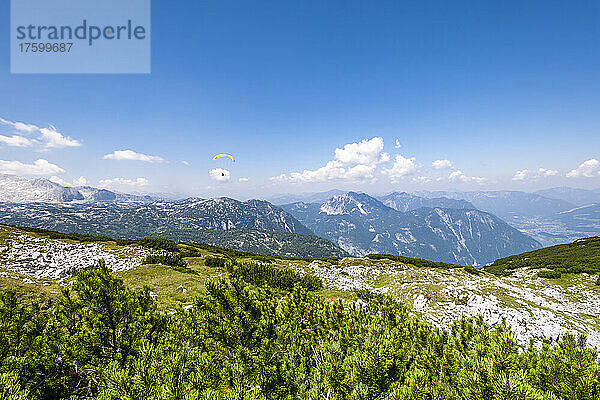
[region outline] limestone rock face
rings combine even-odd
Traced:
[[[356,256],[362,256],[372,253],[393,254],[466,265],[484,265],[499,258],[536,249],[541,246],[538,242],[514,228],[496,216],[476,209],[467,202],[447,199],[423,199],[427,205],[441,204],[458,208],[424,207],[403,211],[408,205],[400,207],[398,202],[407,196],[385,198],[392,205],[401,209],[395,209],[364,193],[350,192],[334,196],[323,203],[295,203],[281,206],[316,234],[333,242],[343,249]]]
[[[320,277],[326,286],[339,290],[367,289],[387,294],[402,302],[413,312],[435,325],[447,327],[462,316],[471,317],[482,316],[485,321],[493,326],[504,322],[511,327],[521,345],[526,346],[532,338],[538,347],[544,339],[555,341],[567,332],[586,335],[588,344],[600,349],[600,329],[594,316],[600,315],[600,287],[594,284],[598,276],[582,274],[572,276],[566,285],[551,284],[549,280],[537,277],[537,270],[527,269],[517,269],[508,277],[500,277],[482,271],[476,276],[461,268],[447,269],[420,268],[387,260],[375,260],[355,258],[341,260],[337,265],[315,262],[305,266],[292,263],[288,264],[301,273],[308,273]]]

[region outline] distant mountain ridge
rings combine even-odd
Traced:
[[[575,204],[559,199],[554,199],[545,197],[535,193],[530,193],[518,191],[505,191],[473,191],[463,192],[441,191],[418,191],[414,194],[420,196],[430,198],[443,197],[460,200],[465,200],[474,205],[477,209],[489,212],[503,218],[509,218],[515,215],[526,216],[544,216],[551,215],[573,208]]]
[[[251,200],[244,202],[228,198],[204,199],[191,198],[181,201],[158,201],[150,203],[103,203],[81,204],[27,203],[0,203],[0,223],[11,225],[40,228],[69,233],[73,232],[119,238],[136,238],[159,237],[180,241],[199,242],[253,252],[291,256],[312,256],[316,257],[343,256],[348,254],[328,240],[316,236],[305,226],[287,212],[265,201]]]
[[[14,225],[33,226],[46,229],[122,237],[134,235],[150,236],[169,230],[213,230],[252,229],[277,232],[312,234],[310,230],[293,217],[280,208],[260,200],[251,200],[243,202],[228,198],[204,199],[191,198],[181,201],[160,201],[139,204],[54,204],[34,203],[26,204],[0,203],[0,217],[3,222]],[[45,226],[35,226],[41,224]]]
[[[359,238],[362,228],[352,228],[356,232],[336,235],[347,224],[361,224],[365,221],[351,221],[350,217],[340,218],[339,226],[315,230],[319,236],[332,240],[347,250],[359,254],[369,251],[413,252],[406,255],[428,254],[423,248],[414,248],[395,239],[384,240],[386,232],[405,226],[413,230],[439,217],[418,212],[421,208],[443,210],[447,217],[461,210],[458,220],[447,224],[441,220],[435,223],[446,228],[430,227],[430,232],[418,238],[424,246],[434,245],[440,255],[444,250],[453,258],[440,260],[434,251],[432,257],[441,261],[481,264],[485,253],[496,254],[490,249],[478,249],[475,256],[469,256],[466,249],[477,248],[476,241],[465,244],[450,231],[456,232],[459,224],[471,225],[476,213],[465,212],[475,209],[501,219],[545,246],[564,243],[584,237],[600,234],[599,202],[594,202],[600,195],[599,191],[561,187],[542,190],[532,193],[517,191],[481,191],[461,192],[443,191],[395,192],[374,198],[379,204],[363,198],[359,206],[348,199],[349,203],[334,204],[329,201],[336,196],[343,196],[349,193],[337,189],[326,192],[282,195],[271,200],[278,203],[292,199],[288,204],[303,203],[314,216],[312,220],[304,215],[299,220],[290,215],[282,215],[273,204],[260,200],[241,202],[231,199],[211,199],[159,200],[160,195],[125,194],[90,186],[63,186],[46,179],[26,179],[11,175],[0,175],[0,214],[1,222],[35,226],[72,232],[83,229],[92,234],[131,235],[189,235],[191,230],[245,230],[312,234],[314,217],[322,221],[325,214],[333,225],[334,215],[345,215],[349,208],[356,208],[361,220],[377,215],[381,216],[379,235],[371,237],[368,241]],[[462,244],[443,250],[442,242],[436,242],[436,235]],[[411,224],[408,215],[399,220],[397,214],[382,210],[382,204],[397,212],[410,213],[416,222]],[[497,240],[498,253],[509,252],[507,238]],[[364,228],[369,232],[378,224],[372,223]],[[491,228],[474,224],[482,229],[481,235]],[[511,239],[523,243],[518,237],[509,235]],[[313,204],[319,204],[318,210],[313,210]],[[504,230],[496,224],[494,229]],[[381,243],[370,243],[372,239]],[[361,206],[365,214],[360,213]]]
[[[347,192],[338,189],[334,189],[324,192],[303,193],[299,194],[284,194],[268,198],[267,200],[273,204],[278,205],[288,204],[296,202],[304,202],[309,203],[318,202],[322,202],[326,200],[335,195],[341,195]]]
[[[422,208],[405,212],[398,211],[363,193],[348,192],[342,195],[334,196],[323,203],[292,203],[281,207],[287,211],[320,236],[329,239],[345,250],[352,254],[360,256],[371,253],[388,253],[468,265],[482,265],[493,261],[497,258],[539,248],[540,244],[493,215],[473,208]]]
[[[102,202],[149,202],[157,199],[150,196],[119,193],[105,189],[96,188],[89,186],[64,186],[44,178],[30,179],[26,179],[11,175],[0,175],[0,202],[28,203],[38,202],[51,203],[79,203]]]
[[[594,191],[590,190],[566,187],[556,187],[554,188],[536,191],[535,193],[548,198],[563,200],[573,204],[573,205],[578,206],[587,205],[595,203],[600,203],[600,191]]]
[[[394,192],[384,196],[377,197],[382,203],[398,211],[404,212],[418,209],[423,207],[436,208],[434,207],[444,208],[475,209],[476,207],[468,201],[460,199],[452,199],[445,197],[429,198],[418,196],[404,192]]]
[[[559,213],[555,218],[566,225],[585,233],[588,236],[595,236],[600,235],[600,203],[596,204],[592,204],[578,207]]]

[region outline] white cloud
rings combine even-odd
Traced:
[[[113,178],[100,180],[100,186],[110,187],[121,186],[134,186],[141,187],[149,185],[149,181],[145,178],[139,177],[134,180],[120,177],[115,177],[117,178]]]
[[[335,160],[346,166],[350,166],[360,164],[376,164],[389,161],[390,157],[388,153],[383,153],[384,144],[383,139],[379,137],[375,137],[370,140],[365,139],[358,143],[353,143],[347,144],[341,149],[335,149]]]
[[[468,176],[464,174],[461,170],[459,170],[451,172],[448,178],[451,181],[458,181],[468,183],[474,183],[481,184],[485,183],[489,179],[482,177]]]
[[[250,179],[245,177],[241,177],[237,180],[240,182],[248,182],[249,180]]]
[[[165,160],[162,157],[143,154],[127,149],[129,150],[117,150],[112,153],[103,156],[104,159],[125,160],[130,160],[148,162],[161,162]]]
[[[360,164],[353,167],[347,169],[346,173],[346,177],[352,179],[368,179],[373,178],[373,174],[376,168],[376,165],[368,165]]]
[[[596,159],[591,159],[585,161],[576,168],[567,173],[566,177],[570,178],[585,177],[592,177],[600,175],[600,162]]]
[[[397,148],[401,148],[401,145],[398,139],[395,139],[395,144],[394,148],[399,149]]]
[[[451,161],[446,159],[442,159],[444,160],[436,160],[432,163],[432,167],[435,169],[449,169],[453,168],[453,165]]]
[[[209,170],[209,175],[212,179],[217,181],[226,182],[230,180],[231,176],[230,171],[221,168],[217,168],[215,169]]]
[[[415,182],[423,184],[424,183],[428,183],[432,181],[429,177],[425,176],[418,176],[411,179]]]
[[[63,173],[66,171],[58,166],[49,162],[44,159],[38,159],[32,164],[25,164],[18,161],[12,161],[0,160],[0,173],[14,175],[50,175]]]
[[[78,178],[74,179],[72,183],[65,180],[55,175],[54,175],[49,178],[48,179],[53,182],[59,184],[63,186],[82,186],[87,184],[87,180],[85,177],[81,176]]]
[[[78,177],[80,178],[74,179],[73,183],[77,186],[83,186],[88,184],[87,179],[83,176]]]
[[[282,174],[275,176],[271,177],[270,180],[271,182],[276,183],[282,183],[287,182],[289,178],[287,174],[283,173]]]
[[[55,175],[54,175],[47,179],[53,182],[63,186],[70,186],[68,182],[61,178]]]
[[[0,124],[8,126],[21,133],[29,135],[38,135],[34,138],[30,139],[15,135],[10,138],[5,136],[0,140],[10,145],[20,145],[7,143],[7,137],[14,143],[20,143],[21,147],[34,145],[35,144],[41,145],[44,149],[73,147],[77,147],[83,145],[79,141],[63,135],[55,127],[51,125],[47,128],[41,128],[35,125],[21,122],[15,122],[0,118]]]
[[[556,170],[548,169],[540,167],[538,170],[530,170],[526,169],[520,170],[516,172],[512,179],[515,180],[520,181],[539,180],[537,179],[545,178],[558,175],[558,171]]]
[[[15,122],[7,120],[0,118],[0,123],[10,126],[15,129],[19,131],[27,133],[31,133],[39,129],[40,128],[35,125],[30,124],[26,124],[22,122]]]
[[[369,140],[365,139],[360,142],[347,144],[342,148],[336,148],[334,152],[334,159],[327,162],[324,166],[314,170],[305,170],[302,172],[293,172],[288,175],[284,174],[270,178],[272,182],[277,183],[285,182],[292,183],[305,183],[320,182],[339,179],[349,179],[353,180],[362,179],[368,179],[372,178],[378,164],[389,161],[390,157],[388,153],[383,152],[384,144],[383,139],[379,137],[375,137]]]
[[[22,136],[15,135],[11,136],[8,136],[0,135],[0,142],[1,142],[9,146],[18,147],[28,147],[33,145],[34,143],[33,141],[29,139]]]
[[[391,168],[383,170],[383,173],[387,175],[394,181],[402,177],[416,173],[421,167],[421,165],[417,163],[415,157],[406,158],[401,155],[397,155]]]
[[[50,125],[50,128],[44,128],[38,129],[42,135],[42,139],[45,143],[45,148],[57,148],[76,147],[81,146],[81,143],[78,141],[69,137],[66,137],[56,130],[54,126]]]

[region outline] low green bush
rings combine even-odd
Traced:
[[[437,268],[448,269],[462,267],[462,265],[441,262],[409,257],[397,255],[385,254],[368,254],[367,257],[375,260],[386,259],[412,265],[419,267]]]
[[[472,266],[465,266],[464,269],[467,272],[474,275],[480,275],[481,273],[481,271],[476,268]]]
[[[154,254],[148,256],[143,260],[142,264],[146,265],[149,264],[159,264],[169,266],[176,270],[183,272],[188,272],[188,264],[184,259],[181,254]]]
[[[53,303],[29,304],[12,291],[0,292],[0,398],[12,400],[31,399],[165,400],[220,399],[451,399],[596,400],[600,398],[600,364],[597,351],[586,346],[586,338],[564,334],[556,344],[521,347],[510,330],[502,322],[492,328],[480,318],[459,320],[447,329],[440,329],[410,314],[406,308],[385,295],[359,290],[360,305],[332,301],[296,285],[290,290],[274,289],[267,285],[256,286],[234,276],[229,280],[209,281],[189,311],[180,310],[170,315],[160,314],[148,288],[130,289],[101,263],[98,267],[77,271],[74,282]]]
[[[560,271],[552,270],[543,270],[545,271],[540,271],[537,273],[538,277],[552,279],[557,279],[561,278],[562,274]]]
[[[538,269],[543,268],[553,270],[558,270],[563,273],[567,273],[578,274],[582,273],[595,274],[600,272],[600,237],[590,237],[577,240],[571,243],[556,245],[524,253],[503,258],[496,260],[489,266],[485,267],[486,271],[499,275],[506,275],[510,274],[512,270],[519,268],[534,268]]]
[[[211,257],[206,257],[204,260],[204,264],[209,267],[216,268],[224,268],[227,266],[228,262],[227,258],[222,257],[218,257],[210,256]]]
[[[285,290],[292,290],[296,284],[310,291],[316,291],[323,288],[323,283],[319,278],[309,275],[302,275],[288,268],[281,268],[265,264],[249,263],[236,264],[233,268],[231,274],[234,277],[240,278],[246,282],[258,286],[266,285],[275,288]]]

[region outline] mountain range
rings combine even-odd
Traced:
[[[572,208],[576,205],[562,199],[544,197],[540,194],[517,191],[473,191],[463,192],[441,191],[419,191],[414,194],[427,198],[437,198],[442,197],[459,200],[464,200],[469,202],[478,209],[492,213],[502,218],[511,218],[514,216],[549,216]]]
[[[314,257],[343,256],[348,254],[327,240],[313,235],[309,229],[283,210],[265,201],[253,200],[242,202],[227,198],[206,199],[190,198],[182,201],[158,201],[150,203],[104,203],[82,204],[22,203],[0,203],[0,220],[3,224],[41,228],[69,233],[73,232],[95,235],[102,235],[117,238],[135,238],[160,237],[180,241],[199,242],[266,254],[275,254],[291,256],[310,256]]]
[[[512,227],[494,215],[469,207],[455,208],[423,207],[405,212],[399,211],[364,193],[349,192],[331,198],[323,203],[309,203],[299,202],[281,206],[319,236],[329,239],[349,253],[362,256],[371,253],[387,253],[469,265],[483,265],[501,257],[539,248],[541,244]],[[399,198],[407,198],[401,193]]]
[[[277,232],[312,234],[310,230],[289,214],[265,201],[253,200],[242,202],[228,198],[202,199],[194,198],[178,201],[159,201],[142,204],[68,204],[32,203],[26,204],[0,203],[0,219],[7,224],[24,224],[28,221],[42,221],[43,226],[35,226],[47,229],[119,237],[136,237],[142,235],[150,236],[159,234],[167,230],[216,230],[249,229]]]
[[[56,203],[82,203],[105,202],[148,202],[156,200],[153,196],[141,195],[125,194],[88,186],[73,186],[75,187],[64,186],[43,178],[34,179],[30,180],[11,175],[6,175],[0,174],[0,201],[6,202],[29,203],[35,202]]]
[[[596,191],[565,187],[557,187],[530,193],[515,191],[509,191],[431,192],[425,191],[417,192],[418,195],[429,198],[444,196],[450,198],[469,201],[477,208],[494,214],[502,218],[512,226],[529,235],[545,246],[571,242],[580,238],[596,235],[600,232],[600,190]]]
[[[558,199],[566,201],[576,206],[581,206],[596,203],[600,203],[600,189],[594,191],[583,189],[564,187],[557,187],[549,189],[536,191],[535,193],[548,198]]]
[[[445,197],[429,198],[418,196],[404,192],[394,192],[387,195],[378,197],[378,199],[384,204],[398,211],[404,212],[418,209],[424,207],[435,208],[433,207],[444,208],[471,209],[475,209],[476,207],[468,201],[460,199],[453,199]]]
[[[252,251],[269,253],[285,250],[286,254],[306,255],[311,239],[315,244],[315,251],[322,255],[325,248],[339,254],[363,255],[372,252],[383,252],[457,263],[482,265],[497,258],[545,245],[559,244],[600,233],[600,203],[591,203],[600,197],[599,191],[560,187],[530,193],[515,191],[430,192],[424,191],[415,193],[397,192],[375,197],[340,190],[296,195],[283,195],[270,200],[283,206],[278,207],[264,200],[239,201],[227,198],[209,199],[190,198],[178,201],[158,200],[155,196],[120,193],[88,186],[63,186],[45,179],[27,179],[0,174],[0,223],[31,226],[68,232],[79,232],[120,237],[136,237],[159,236],[177,240],[200,241]],[[303,250],[295,253],[293,249],[300,244]],[[293,235],[305,235],[299,239]],[[339,248],[326,240],[332,240]]]
[[[336,189],[327,191],[323,192],[315,192],[296,194],[284,194],[268,198],[267,200],[273,204],[277,205],[281,205],[288,204],[296,202],[307,202],[305,203],[321,202],[325,201],[333,196],[343,194],[347,192]]]

